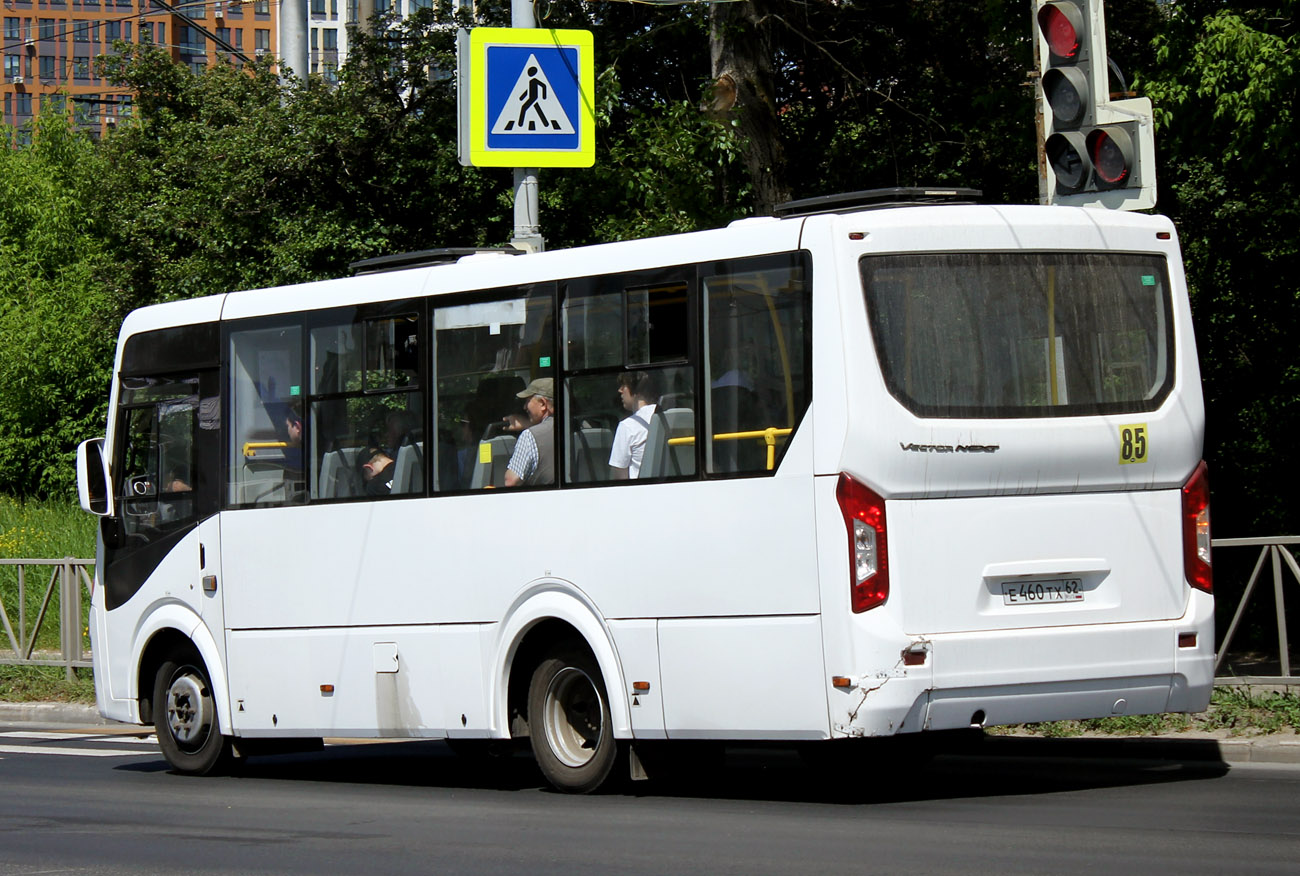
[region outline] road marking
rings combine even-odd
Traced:
[[[7,745],[0,744],[0,754],[25,754],[58,755],[89,757],[107,757],[140,756],[143,752],[135,751],[119,751],[98,749]]]
[[[39,731],[8,731],[0,733],[0,738],[40,740],[83,741],[100,741],[116,743],[156,745],[156,734],[126,736],[114,734],[94,734]]]

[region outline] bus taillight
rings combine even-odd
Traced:
[[[837,485],[836,496],[844,517],[849,540],[849,555],[851,567],[851,604],[853,612],[860,613],[883,604],[889,596],[888,556],[886,531],[885,500],[869,488],[842,472]]]
[[[1202,460],[1182,489],[1183,542],[1186,578],[1191,587],[1210,593],[1214,590],[1211,563],[1210,502],[1207,465]]]

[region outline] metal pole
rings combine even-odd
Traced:
[[[279,15],[280,42],[278,55],[299,79],[305,80],[310,73],[307,36],[307,0],[280,0]],[[281,84],[289,84],[283,70],[281,70]]]
[[[514,230],[511,242],[514,247],[531,252],[541,252],[544,248],[544,240],[540,232],[537,168],[514,168]],[[531,0],[512,0],[512,28],[535,28],[536,23]]]
[[[1281,547],[1274,544],[1271,548],[1271,562],[1274,581],[1275,599],[1281,669],[1281,674],[1286,677],[1291,675],[1283,588],[1282,581],[1280,557]]]

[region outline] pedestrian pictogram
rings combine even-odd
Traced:
[[[525,167],[586,167],[594,164],[594,71],[592,34],[586,31],[515,28],[479,28],[462,32],[458,42],[460,53],[460,160],[466,166]]]
[[[490,132],[494,135],[514,132],[574,134],[575,129],[553,89],[535,54],[530,53],[523,69],[520,73],[511,92],[513,96],[502,108]]]

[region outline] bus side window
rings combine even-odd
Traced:
[[[194,519],[196,514],[194,489],[198,473],[196,450],[200,400],[197,378],[124,378],[122,392],[123,443],[117,490],[121,508],[123,532],[130,544],[144,544],[158,534]]]
[[[302,329],[296,324],[231,331],[229,341],[231,415],[228,466],[228,503],[235,506],[296,504],[306,501],[306,477],[304,447],[309,438],[303,399],[301,348]]]
[[[576,279],[565,284],[562,320],[565,377],[563,395],[566,484],[690,477],[696,475],[694,368],[688,363],[695,266]]]
[[[433,315],[435,437],[428,445],[433,452],[427,456],[433,469],[435,492],[448,492],[504,488],[506,471],[519,433],[530,425],[524,418],[526,401],[518,395],[535,379],[555,377],[553,282],[484,292],[484,300],[436,308]],[[558,468],[554,444],[538,449],[556,472]]]
[[[309,388],[310,414],[309,484],[313,501],[424,494],[424,421],[419,378],[419,315],[415,312],[359,318],[349,311],[310,330],[311,384]]]
[[[809,369],[810,289],[806,256],[802,252],[713,265],[703,284],[705,299],[705,459],[709,474],[752,474],[773,472],[808,403],[812,389]]]

